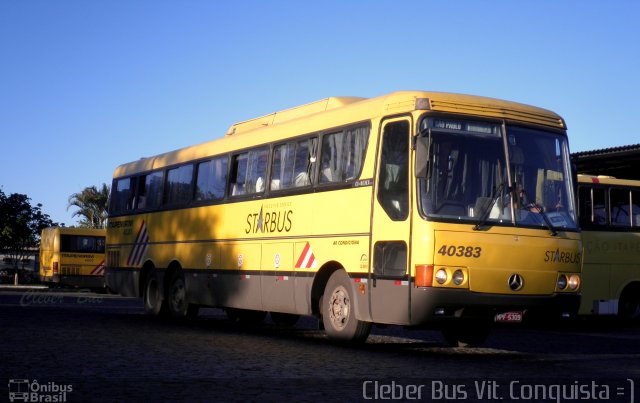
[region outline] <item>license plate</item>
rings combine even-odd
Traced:
[[[511,312],[506,312],[497,314],[494,318],[495,322],[505,323],[518,323],[522,322],[524,313],[521,311],[509,311]]]

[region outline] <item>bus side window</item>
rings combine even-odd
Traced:
[[[193,164],[187,164],[167,171],[165,188],[164,191],[164,203],[170,205],[187,205],[191,200],[191,190],[193,174]]]
[[[202,162],[197,165],[195,196],[195,201],[215,200],[219,200],[224,197],[225,191],[228,161],[226,156],[222,156],[208,161]]]
[[[611,224],[615,226],[624,227],[631,227],[631,191],[624,189],[611,189],[610,192],[611,218]]]
[[[270,190],[277,190],[294,188],[306,186],[311,184],[310,177],[313,165],[313,158],[310,145],[316,139],[307,139],[300,141],[292,142],[280,145],[274,147],[274,151],[271,174]]]
[[[582,186],[582,185],[578,187],[578,206],[579,220],[580,226],[584,227],[588,227],[591,222],[592,212],[591,189],[590,187]]]
[[[580,186],[578,190],[580,226],[584,227],[603,226],[607,225],[607,213],[605,200],[606,198],[606,193],[604,188],[595,188],[587,186]]]
[[[319,183],[325,183],[340,182],[354,180],[359,173],[363,164],[368,140],[369,130],[368,126],[363,126],[334,133],[324,135],[322,139],[321,161]]]
[[[162,171],[157,171],[138,178],[139,185],[137,191],[137,204],[136,208],[141,209],[161,207],[163,192],[163,181],[164,175]]]
[[[312,167],[310,146],[311,140],[303,140],[305,141],[298,142],[294,156],[292,186],[295,187],[300,187],[310,185],[310,175]]]
[[[79,251],[86,252],[92,252],[95,250],[94,243],[94,239],[93,237],[89,237],[81,236],[83,237],[78,237],[78,243],[79,243],[78,247]]]
[[[640,225],[640,191],[632,191],[631,194],[632,198],[631,209],[632,207],[631,214],[632,212],[633,221],[632,226],[635,227],[639,227]]]
[[[593,223],[597,225],[607,225],[606,195],[605,189],[594,188],[592,201],[593,205]]]
[[[105,238],[103,237],[97,237],[96,240],[96,252],[99,253],[104,253],[105,251]]]
[[[245,153],[234,156],[232,160],[232,168],[231,175],[229,184],[230,186],[229,192],[233,196],[245,195],[245,184],[247,171],[248,153]]]
[[[110,205],[110,213],[115,214],[122,213],[126,211],[131,210],[133,201],[134,189],[132,186],[132,178],[117,179],[113,185],[113,189]]]
[[[245,190],[247,194],[252,193],[262,193],[265,189],[268,160],[268,155],[269,151],[267,147],[263,147],[249,152],[248,170],[247,175],[246,188]]]
[[[268,158],[269,151],[268,147],[262,147],[237,155],[233,157],[232,165],[232,169],[230,181],[230,192],[232,196],[246,195],[251,194],[260,193],[264,191],[266,178]]]

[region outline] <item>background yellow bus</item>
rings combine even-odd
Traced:
[[[57,283],[66,285],[96,289],[104,289],[105,285],[104,279],[105,263],[105,242],[106,230],[102,229],[73,228],[59,227],[49,227],[42,231],[40,247],[40,275],[41,281],[49,283]]]
[[[121,165],[115,170],[107,234],[107,285],[123,295],[143,297],[146,310],[153,315],[168,312],[176,318],[196,313],[198,305],[224,307],[233,319],[261,319],[268,311],[276,321],[294,321],[297,315],[319,316],[330,339],[360,342],[367,337],[372,323],[440,327],[451,344],[479,344],[486,336],[490,321],[518,321],[531,309],[559,316],[578,312],[581,249],[564,119],[552,112],[515,103],[473,96],[418,91],[395,93],[375,98],[330,98],[232,125],[224,138]]]
[[[579,314],[619,315],[625,318],[640,319],[640,181],[625,180],[601,176],[578,175],[578,183],[579,215],[582,232],[584,251],[582,300]]]

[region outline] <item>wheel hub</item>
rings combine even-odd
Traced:
[[[342,287],[337,287],[331,296],[329,308],[329,313],[331,322],[336,329],[341,329],[346,326],[350,313],[350,300],[347,291]]]

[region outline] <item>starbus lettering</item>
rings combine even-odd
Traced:
[[[557,263],[570,263],[572,264],[580,262],[581,254],[577,252],[569,252],[561,251],[559,248],[554,251],[546,251],[545,254],[544,262]]]
[[[108,227],[113,229],[118,228],[129,228],[133,226],[133,220],[127,220],[123,221],[109,221]]]
[[[245,230],[246,234],[285,232],[289,232],[292,227],[292,220],[293,210],[265,211],[262,206],[259,213],[252,213],[248,214],[246,221],[247,224]]]

